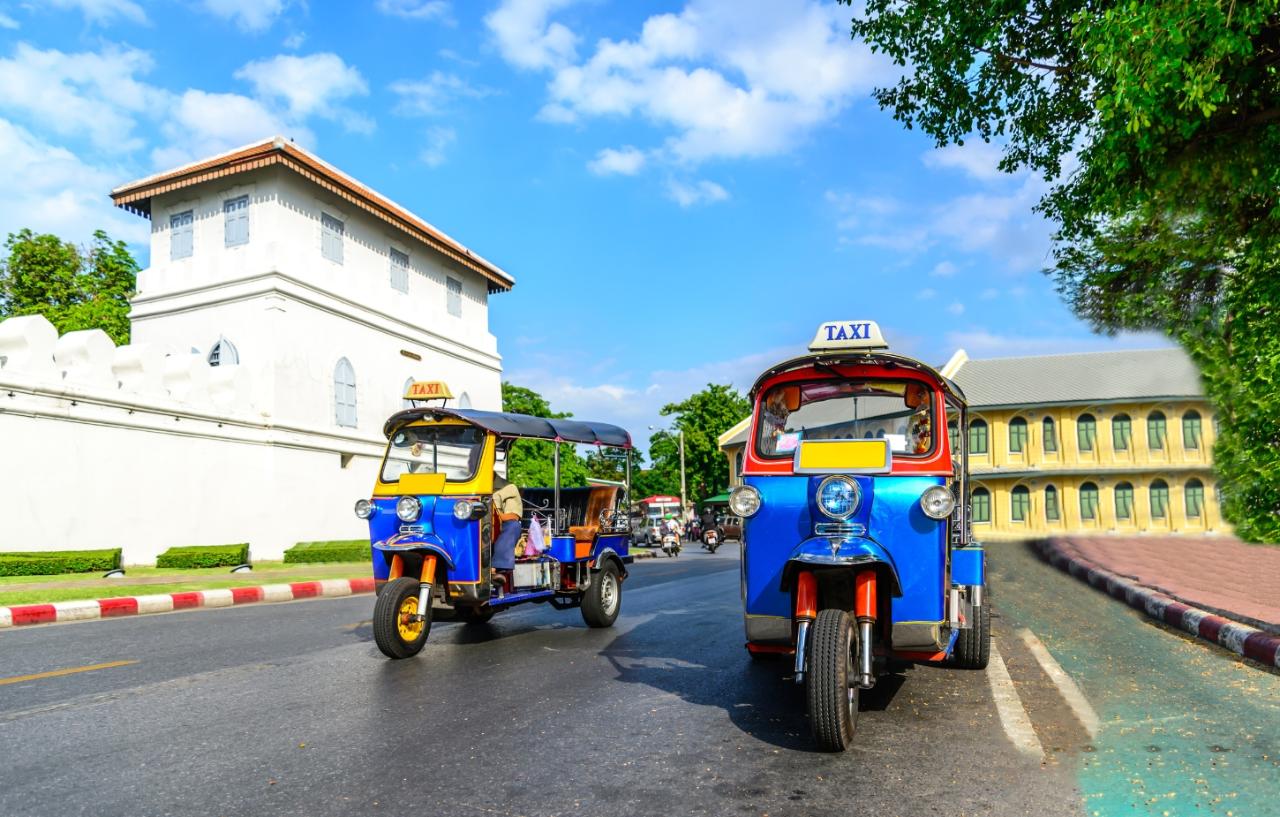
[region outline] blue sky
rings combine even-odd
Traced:
[[[1030,211],[1044,187],[1038,179],[997,172],[998,148],[978,142],[940,150],[878,109],[869,91],[894,79],[895,67],[847,37],[850,7],[804,0],[692,0],[640,3],[589,0],[380,0],[336,3],[295,0],[55,0],[0,2],[0,173],[8,192],[0,206],[0,235],[27,226],[83,240],[96,226],[136,243],[146,240],[146,223],[109,207],[106,192],[122,182],[279,131],[437,225],[517,276],[514,292],[491,299],[491,319],[510,379],[545,393],[557,408],[626,425],[641,437],[661,406],[713,381],[747,387],[759,369],[804,347],[818,322],[839,318],[875,318],[895,349],[941,363],[959,346],[978,357],[1166,345],[1156,336],[1097,338],[1065,309],[1040,269],[1048,259],[1050,227]]]

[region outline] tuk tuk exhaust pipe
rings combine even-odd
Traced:
[[[873,633],[877,609],[877,586],[875,571],[866,570],[857,574],[855,581],[855,613],[859,631],[859,650],[858,685],[863,689],[873,688],[875,681],[872,668],[873,650]]]
[[[794,671],[796,684],[804,684],[807,635],[810,626],[817,614],[817,597],[816,578],[812,572],[804,571],[797,576],[795,618],[798,623]]]

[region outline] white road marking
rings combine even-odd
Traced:
[[[1006,666],[994,641],[990,649],[990,659],[987,669],[988,678],[1000,721],[1007,736],[1017,749],[1026,756],[1038,760],[1043,760],[1043,749],[1019,696],[1010,677]]]
[[[1018,629],[1018,634],[1042,668],[1055,685],[1062,696],[1086,730],[1091,738],[1095,738],[1100,726],[1100,719],[1070,675],[1066,673],[1039,639],[1030,629]]]

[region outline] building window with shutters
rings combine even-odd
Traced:
[[[1130,447],[1131,436],[1132,432],[1131,427],[1131,418],[1126,414],[1119,414],[1114,417],[1112,421],[1112,433],[1114,450],[1119,451],[1128,451]]]
[[[1084,520],[1095,520],[1097,517],[1098,505],[1098,488],[1093,482],[1086,482],[1081,485],[1079,498],[1081,518]]]
[[[468,393],[464,391],[458,399],[459,408],[464,409],[468,409],[472,408],[472,402]]]
[[[170,239],[171,261],[191,257],[193,253],[193,210],[187,211],[170,215]]]
[[[986,455],[988,450],[988,427],[985,421],[979,419],[971,421],[968,429],[969,443],[969,450],[971,454]]]
[[[407,395],[411,386],[415,381],[414,377],[409,377],[404,383],[402,388],[402,408],[414,408],[414,402],[403,395]]]
[[[1049,417],[1045,417],[1042,424],[1043,428],[1043,448],[1045,452],[1057,452],[1058,448],[1057,441],[1055,424],[1053,418]]]
[[[447,277],[447,308],[448,314],[457,317],[461,317],[462,313],[462,293],[463,289],[461,281],[451,277]]]
[[[971,495],[971,503],[972,521],[975,523],[986,523],[990,522],[991,516],[991,503],[989,491],[985,488],[976,488]]]
[[[357,424],[356,403],[356,380],[352,364],[344,357],[337,362],[334,372],[335,421],[338,426],[354,428]]]
[[[1030,513],[1030,494],[1029,489],[1025,486],[1019,485],[1014,488],[1011,493],[1011,517],[1012,521],[1019,522],[1025,521]]]
[[[343,264],[344,258],[344,247],[345,223],[340,219],[322,211],[321,216],[321,241],[322,257],[338,264]]]
[[[1165,519],[1168,513],[1169,499],[1169,495],[1167,483],[1158,479],[1152,482],[1149,491],[1151,514],[1153,519]]]
[[[1046,520],[1053,521],[1058,521],[1060,518],[1060,512],[1057,489],[1051,485],[1044,488],[1044,500]]]
[[[1115,508],[1115,512],[1117,520],[1131,520],[1133,515],[1134,493],[1132,485],[1126,482],[1123,482],[1116,485],[1114,490]]]
[[[224,201],[224,228],[225,246],[230,247],[243,245],[249,243],[249,197],[245,195]]]
[[[391,248],[390,253],[390,282],[393,289],[403,293],[408,293],[408,275],[410,262],[407,254]]]
[[[1204,502],[1204,485],[1199,479],[1191,479],[1186,483],[1184,491],[1186,514],[1189,519],[1202,517]]]
[[[1201,443],[1201,416],[1196,410],[1189,410],[1182,417],[1182,427],[1184,448],[1188,450],[1199,450]]]
[[[1157,411],[1153,411],[1148,415],[1147,422],[1147,432],[1149,449],[1155,451],[1161,451],[1165,449],[1166,426],[1166,419],[1164,413]]]
[[[223,365],[239,365],[238,351],[234,345],[224,337],[220,337],[211,349],[207,357],[208,365],[212,367]]]
[[[1015,417],[1010,421],[1009,428],[1009,451],[1012,453],[1020,453],[1024,451],[1026,447],[1028,439],[1028,426],[1026,420],[1020,417]]]
[[[1096,420],[1091,414],[1083,414],[1078,419],[1076,424],[1077,430],[1078,448],[1080,452],[1093,452],[1096,440]]]
[[[958,457],[960,452],[959,448],[960,444],[960,434],[958,426],[958,421],[954,420],[948,423],[948,437],[951,451],[953,457]]]

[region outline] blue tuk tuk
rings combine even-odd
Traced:
[[[395,413],[383,426],[388,443],[371,499],[357,500],[356,516],[368,520],[377,597],[372,621],[376,645],[389,658],[405,658],[419,653],[427,641],[433,617],[485,623],[496,613],[524,603],[549,603],[560,610],[578,607],[590,627],[610,627],[619,613],[631,539],[628,503],[631,439],[624,429],[606,424],[437,406],[417,406]],[[498,571],[492,564],[493,546],[502,524],[495,494],[496,471],[513,442],[524,438],[554,442],[554,486],[520,486],[522,532],[513,570]],[[626,482],[597,480],[587,487],[560,487],[560,445],[583,444],[624,450],[626,458]]]
[[[984,668],[989,657],[990,609],[985,596],[985,561],[982,546],[972,540],[968,508],[967,409],[961,388],[926,364],[888,351],[878,325],[870,321],[838,321],[821,324],[807,355],[783,362],[762,373],[750,391],[753,413],[741,484],[732,491],[728,505],[744,520],[741,567],[747,648],[752,656],[794,655],[795,681],[806,686],[808,715],[817,744],[826,751],[846,750],[855,732],[860,690],[870,688],[890,658]]]

